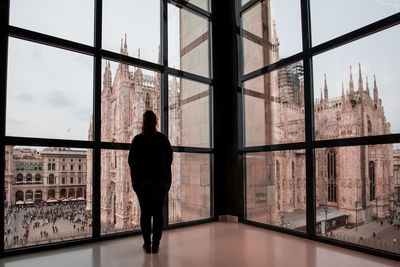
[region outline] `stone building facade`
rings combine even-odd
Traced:
[[[337,226],[338,222],[363,224],[377,218],[384,218],[389,215],[391,204],[390,197],[394,191],[395,185],[393,166],[393,144],[325,148],[315,149],[316,198],[317,212],[325,208],[325,213],[331,212],[330,219],[335,221],[331,227]],[[290,228],[305,228],[306,192],[305,150],[285,150],[273,152],[252,153],[246,154],[246,179],[247,187],[246,196],[247,218],[253,220],[276,225],[284,224]],[[279,69],[244,83],[245,135],[245,146],[305,142],[304,100],[304,86],[301,62]],[[343,84],[341,98],[329,98],[326,76],[323,90],[319,99],[315,98],[314,111],[315,139],[319,140],[390,134],[390,124],[386,119],[381,99],[379,98],[377,82],[374,75],[372,93],[369,87],[367,77],[363,77],[360,64],[358,74],[358,88],[354,87],[353,75],[351,67],[347,89]],[[252,51],[248,51],[244,45],[244,55],[250,55],[246,68],[253,69],[252,65],[267,65],[279,60],[279,40],[276,33],[275,24],[268,13],[261,10],[269,10],[269,0],[259,5],[259,10],[253,10],[253,19],[258,22],[267,21],[273,23],[264,23],[259,27],[266,41],[258,43],[263,52],[258,58],[251,58]]]
[[[160,122],[160,106],[161,102],[160,89],[160,74],[150,73],[134,67],[132,72],[127,64],[119,63],[113,79],[111,71],[111,62],[105,62],[102,93],[101,134],[103,141],[121,143],[130,143],[134,136],[141,133],[142,119],[143,113],[147,110],[154,110]],[[128,151],[105,149],[101,153],[101,221],[103,231],[108,232],[138,228],[139,224],[140,210],[138,200],[132,189],[128,161]],[[209,217],[210,205],[209,199],[210,169],[210,157],[188,153],[174,153],[172,169],[172,184],[169,194],[169,221],[172,223]],[[193,140],[199,140],[197,133],[189,134],[198,128],[200,134],[201,121],[193,122],[192,118],[202,114],[193,109],[198,101],[197,94],[192,92],[190,96],[185,99],[185,93],[189,94],[187,87],[182,94],[184,82],[170,76],[169,80],[168,93],[169,108],[168,112],[169,120],[169,129],[168,136],[172,145],[194,145]],[[121,42],[121,54],[128,55],[127,46],[126,36]],[[92,184],[93,179],[91,170],[88,169],[87,183]],[[88,191],[88,207],[90,210],[92,200],[91,195]],[[93,128],[92,123],[89,128],[89,138],[93,137]],[[93,161],[92,155],[88,154],[88,161],[89,168]],[[137,55],[140,59],[140,49]],[[91,190],[89,186],[87,190]]]
[[[21,148],[10,146],[6,146],[5,193],[5,199],[6,203],[11,205],[22,204],[29,204],[44,201],[49,203],[61,201],[75,201],[79,200],[83,201],[86,199],[87,163],[86,151],[82,151],[63,148],[46,148],[41,151],[25,148]]]

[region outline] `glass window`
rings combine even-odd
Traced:
[[[211,156],[208,154],[186,153],[179,153],[175,152],[172,167],[172,184],[169,193],[169,223],[171,224],[195,220],[210,218],[211,214],[210,181],[210,172]]]
[[[154,62],[159,62],[160,28],[160,0],[104,0],[103,3],[103,48],[111,51]]]
[[[398,221],[397,216],[398,208],[396,184],[395,178],[392,174],[394,163],[394,155],[399,151],[399,144],[381,144],[377,145],[357,146],[349,146],[329,148],[321,148],[315,149],[316,191],[316,231],[318,235],[353,243],[364,246],[396,253],[400,252],[399,246],[393,244],[395,225]],[[332,191],[332,174],[335,179],[335,191]],[[335,170],[330,169],[335,165]],[[336,197],[333,202],[332,196]]]
[[[209,85],[173,76],[169,76],[169,138],[172,145],[188,146],[195,147],[211,147],[211,143],[210,130],[211,126],[210,111],[210,94],[211,90]]]
[[[247,81],[243,83],[245,127],[244,131],[245,137],[244,142],[246,146],[253,146],[299,142],[306,140],[305,139],[304,108],[304,88],[303,67],[301,62],[292,64],[266,74]]]
[[[92,101],[93,93],[93,59],[88,56],[13,38],[9,38],[9,51],[8,58],[6,135],[14,136],[88,140],[87,132],[93,107]]]
[[[82,173],[82,182],[79,186],[80,191],[79,195],[83,197],[77,201],[73,199],[67,199],[67,197],[77,198],[79,190],[73,188],[71,192],[66,191],[66,188],[59,188],[58,181],[57,173],[51,173],[47,169],[42,172],[34,173],[35,182],[40,182],[31,185],[19,183],[23,181],[23,175],[9,168],[22,159],[48,162],[47,159],[50,155],[56,155],[62,158],[68,155],[74,156],[78,155],[84,158],[87,158],[87,151],[82,149],[66,149],[58,147],[35,147],[5,146],[7,160],[11,163],[5,165],[4,185],[6,189],[4,210],[5,228],[5,240],[4,246],[5,250],[26,247],[39,246],[44,244],[53,243],[82,238],[89,238],[92,234],[91,203],[86,203],[86,173]],[[31,181],[33,173],[26,174],[26,180]],[[30,216],[41,210],[39,216]],[[41,183],[42,177],[49,182]],[[65,184],[65,177],[62,177],[62,184]],[[46,224],[42,223],[45,221],[49,222]],[[26,221],[26,217],[31,218]],[[23,155],[20,151],[24,151]],[[6,231],[10,228],[10,232]]]
[[[48,0],[35,1],[25,0],[19,0],[17,1],[10,1],[10,25],[19,27],[66,39],[91,45],[93,44],[94,28],[93,30],[94,12],[94,1],[92,0],[87,1],[75,0],[60,0],[56,1]]]
[[[101,135],[103,141],[114,142],[120,142],[130,143],[135,135],[141,133],[141,129],[144,112],[148,109],[152,110],[157,116],[158,120],[158,130],[160,125],[160,112],[161,96],[160,85],[161,79],[159,73],[115,62],[103,60],[103,87],[102,92]],[[93,131],[93,126],[91,122],[89,129],[91,136]],[[148,96],[148,105],[146,108],[146,96]]]
[[[311,0],[311,23],[313,45],[317,45],[328,40],[347,33],[361,27],[399,12],[399,3],[396,1],[374,1],[356,0],[348,1],[344,0],[328,1]],[[340,19],[338,16],[340,13]]]
[[[73,184],[74,182],[74,178],[72,177],[70,177],[70,184]]]
[[[109,234],[119,232],[140,229],[140,208],[137,197],[132,188],[130,169],[128,163],[128,157],[129,151],[125,150],[101,150],[101,199],[100,203],[101,213],[101,234]],[[110,160],[114,154],[120,163],[116,167]],[[89,167],[92,163],[92,159],[88,159],[87,163]],[[90,175],[88,171],[88,177]]]
[[[314,70],[314,108],[315,136],[316,140],[357,137],[373,135],[381,135],[400,132],[400,125],[398,98],[399,71],[396,67],[400,59],[400,55],[397,51],[397,44],[400,40],[400,26],[396,26],[319,55],[313,58]]]
[[[306,231],[306,191],[305,150],[286,150],[282,151],[247,153],[245,156],[246,202],[246,219],[253,221],[304,232]]]
[[[171,67],[206,77],[210,77],[210,70],[209,29],[209,23],[207,19],[181,8],[168,4],[168,65]]]
[[[242,37],[243,69],[244,73],[248,73],[297,53],[302,50],[300,1],[296,0],[282,1],[263,1],[249,9],[242,15]]]

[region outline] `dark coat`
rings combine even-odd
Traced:
[[[135,191],[147,189],[153,187],[162,188],[168,191],[171,185],[171,167],[173,156],[172,148],[168,139],[165,135],[157,131],[156,134],[149,137],[139,134],[134,137],[132,141],[129,153],[128,161],[131,171],[132,186]]]

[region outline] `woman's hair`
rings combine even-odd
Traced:
[[[143,121],[142,132],[145,136],[149,136],[155,134],[156,130],[157,121],[157,117],[156,115],[153,111],[149,110],[147,110],[143,115]]]

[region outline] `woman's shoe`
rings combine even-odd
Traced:
[[[143,246],[144,251],[147,253],[151,253],[152,252],[151,248],[149,244],[144,243]]]

